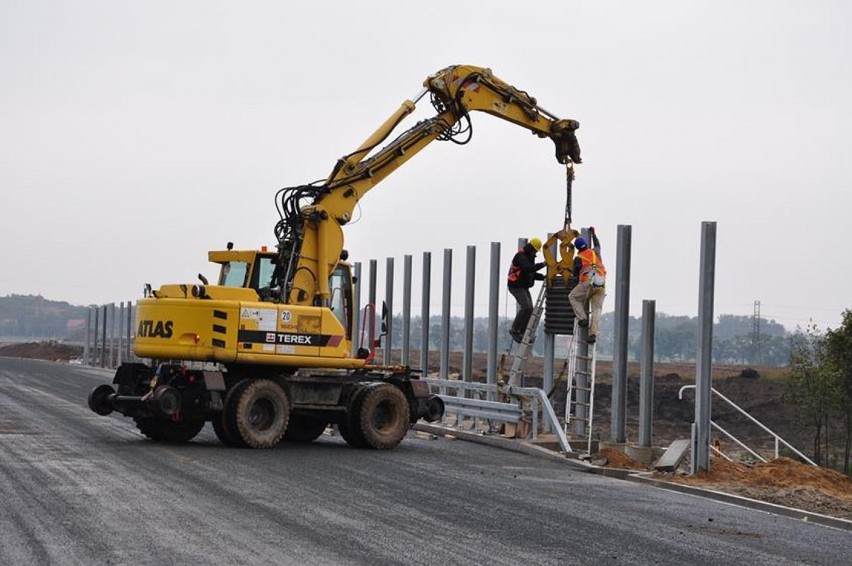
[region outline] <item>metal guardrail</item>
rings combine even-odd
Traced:
[[[537,388],[513,387],[462,381],[427,378],[423,379],[443,400],[445,407],[445,414],[456,415],[456,426],[461,426],[464,418],[472,418],[476,427],[478,419],[501,422],[517,423],[527,415],[531,422],[531,435],[533,440],[537,439],[540,419],[550,424],[550,428],[555,431],[560,446],[565,453],[573,453],[572,449],[544,391]],[[499,401],[500,397],[507,400]]]
[[[818,465],[773,431],[764,425],[731,400],[714,388],[711,388],[712,393],[716,395],[755,424],[774,438],[774,452],[775,458],[779,458],[780,445],[782,444],[805,461],[814,466]],[[750,448],[716,423],[711,420],[711,426],[720,431],[755,457],[764,462],[767,460]],[[679,399],[683,399],[683,392],[687,389],[694,389],[696,385],[684,385],[679,391]]]

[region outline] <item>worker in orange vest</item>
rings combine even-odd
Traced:
[[[578,282],[569,295],[569,300],[580,327],[589,327],[588,343],[592,344],[596,342],[605,292],[605,282],[606,270],[600,254],[600,244],[593,227],[589,227],[589,231],[593,244],[593,248],[589,248],[588,244],[584,238],[578,236],[574,241],[574,246],[577,251],[574,261],[573,270],[573,276]],[[586,305],[587,300],[591,308],[591,324],[587,314]]]

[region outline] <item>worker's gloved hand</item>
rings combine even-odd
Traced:
[[[594,234],[595,232],[595,228],[591,226],[588,229],[591,234]]]

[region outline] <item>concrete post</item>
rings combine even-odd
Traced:
[[[614,343],[611,426],[611,441],[615,443],[626,443],[626,403],[627,381],[627,358],[629,307],[629,294],[631,251],[631,225],[618,225],[618,232],[616,266],[615,330]]]
[[[639,433],[639,445],[643,447],[650,447],[652,442],[653,428],[654,373],[654,348],[655,326],[655,300],[644,300],[642,321],[643,325],[642,334],[641,366],[640,381]]]
[[[462,375],[462,379],[467,382],[472,382],[473,348],[474,319],[475,278],[476,260],[476,246],[469,245],[466,249],[466,268],[465,291],[464,330],[464,349]]]
[[[410,344],[411,310],[412,261],[412,255],[404,255],[403,292],[402,333],[401,338],[402,342],[401,347],[401,364],[408,366],[410,363]]]
[[[450,322],[451,308],[452,257],[452,249],[446,248],[444,252],[443,281],[442,327],[442,331],[440,353],[440,371],[439,375],[440,379],[448,379],[449,373]]]
[[[383,355],[383,361],[384,365],[388,366],[392,364],[393,331],[393,302],[394,280],[394,258],[388,257],[386,260],[386,285],[385,292],[387,308],[386,331],[387,333]]]
[[[487,371],[487,384],[496,384],[497,380],[498,339],[499,319],[500,269],[500,260],[501,246],[500,242],[491,242],[490,261],[489,301],[488,320],[488,348]]]
[[[377,273],[377,260],[371,259],[369,262],[369,274],[368,305],[370,305],[370,311],[368,321],[368,339],[370,342],[368,346],[372,356],[375,352],[376,322]]]
[[[691,465],[691,473],[710,470],[710,436],[712,373],[712,335],[714,312],[715,261],[716,243],[716,222],[702,222],[699,293],[699,320],[696,369],[696,386],[695,417]]]
[[[429,366],[428,362],[429,354],[430,321],[431,281],[431,252],[424,252],[422,260],[423,264],[422,285],[421,310],[421,345],[420,349],[421,363],[421,372],[424,377],[428,376]]]

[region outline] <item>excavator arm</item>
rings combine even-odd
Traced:
[[[580,123],[569,119],[559,119],[538,105],[535,98],[495,77],[489,69],[472,66],[450,66],[426,78],[423,89],[414,100],[407,100],[371,135],[354,151],[338,160],[329,176],[321,183],[282,189],[277,196],[281,219],[276,227],[280,259],[272,283],[278,290],[278,300],[291,304],[327,306],[329,302],[328,277],[343,254],[343,236],[341,226],[349,222],[359,200],[371,189],[434,140],[467,143],[471,135],[469,111],[482,111],[525,128],[542,138],[547,137],[554,142],[557,161],[568,166],[581,162],[579,145],[575,133]],[[428,93],[437,115],[417,123],[371,155],[416,107],[416,103]]]

